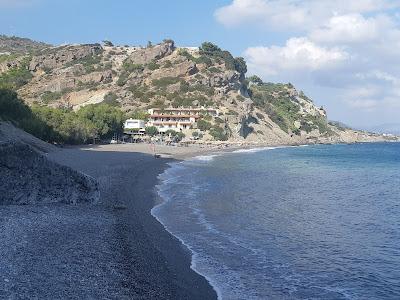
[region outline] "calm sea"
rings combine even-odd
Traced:
[[[325,145],[254,150],[247,150],[214,156],[198,157],[192,160],[173,164],[160,178],[159,193],[164,202],[151,211],[168,230],[182,241],[193,253],[192,267],[207,278],[217,291],[221,299],[400,299],[400,144],[386,144]]]

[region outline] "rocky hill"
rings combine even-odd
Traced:
[[[339,142],[374,141],[396,138],[357,131],[342,127],[334,123],[329,123],[324,109],[315,105],[303,92],[298,91],[290,84],[263,83],[256,75],[246,79],[247,66],[243,58],[235,58],[229,53],[210,43],[204,43],[198,48],[176,47],[172,40],[165,40],[160,44],[143,47],[103,45],[98,44],[51,46],[39,43],[23,43],[18,47],[20,41],[5,43],[6,38],[2,36],[0,46],[7,43],[12,52],[0,55],[0,85],[15,89],[28,104],[37,104],[78,110],[85,105],[105,102],[119,107],[125,112],[140,112],[152,107],[176,107],[185,106],[218,108],[221,113],[219,117],[203,116],[202,125],[204,140],[220,140],[258,142],[273,144],[311,143],[318,142],[328,143]]]
[[[0,54],[4,53],[17,54],[15,53],[22,54],[27,54],[36,52],[41,50],[50,46],[50,45],[41,42],[37,42],[27,38],[22,38],[13,36],[9,37],[4,35],[0,35]]]

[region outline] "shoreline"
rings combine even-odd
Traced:
[[[85,147],[71,147],[62,149],[48,155],[50,159],[78,170],[95,178],[99,181],[101,192],[100,207],[113,215],[111,217],[123,230],[117,232],[116,238],[122,240],[125,250],[124,267],[127,274],[122,275],[128,285],[123,293],[116,292],[115,297],[132,297],[133,290],[142,289],[135,297],[165,299],[217,299],[216,291],[206,278],[192,269],[192,252],[177,238],[168,232],[163,225],[151,214],[151,210],[157,205],[157,194],[155,188],[158,183],[158,176],[166,170],[171,162],[176,162],[199,153],[206,153],[201,149],[190,149],[178,147],[166,147],[162,149],[163,155],[157,159],[151,154],[151,149],[146,145],[101,145]],[[134,283],[144,281],[146,285]],[[135,178],[129,179],[130,175]]]

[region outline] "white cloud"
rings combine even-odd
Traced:
[[[250,24],[255,24],[266,29],[285,30],[289,29],[296,30],[309,30],[319,26],[326,20],[336,15],[377,12],[397,7],[400,7],[399,1],[379,0],[338,0],[334,1],[328,0],[235,0],[230,4],[216,10],[215,15],[216,19],[222,24],[228,27]]]
[[[265,42],[246,49],[243,54],[248,62],[249,74],[257,74],[267,81],[280,82],[291,82],[314,93],[315,101],[333,111],[333,118],[340,120],[342,115],[344,123],[373,123],[398,121],[400,113],[400,46],[400,1],[382,0],[235,0],[215,12],[215,19],[228,28],[236,27],[247,28],[249,35],[260,33],[256,28],[273,33],[274,39],[278,33],[287,40],[282,44],[270,43],[269,34],[265,34]]]
[[[349,88],[347,92],[347,98],[355,99],[359,99],[372,98],[378,96],[381,92],[379,87],[372,85],[368,85],[370,86],[363,86],[359,87],[355,86]]]
[[[294,71],[292,70],[302,71],[306,70],[311,71],[319,70],[333,67],[348,59],[349,55],[341,49],[337,48],[327,48],[321,47],[306,38],[290,38],[284,47],[273,46],[269,47],[250,47],[245,52],[245,57],[247,58],[249,65],[262,70],[264,74],[276,74],[281,71]]]
[[[370,110],[377,107],[379,104],[380,103],[376,100],[372,99],[364,99],[366,98],[359,99],[355,98],[350,98],[350,100],[348,103],[351,107],[360,109],[369,110]]]
[[[385,17],[370,18],[366,19],[360,14],[348,14],[346,15],[338,15],[330,18],[327,24],[315,29],[309,34],[311,39],[318,42],[327,43],[355,43],[371,41],[379,37],[382,29],[385,29],[391,22]]]
[[[245,23],[260,23],[267,26],[284,27],[303,26],[303,24],[307,22],[307,12],[305,8],[295,5],[289,1],[275,1],[253,0],[234,0],[232,4],[221,8],[215,12],[215,16],[219,22],[227,26],[236,26]]]

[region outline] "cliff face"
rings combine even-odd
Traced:
[[[98,44],[78,45],[68,45],[57,47],[45,47],[41,44],[36,53],[23,54],[19,52],[0,56],[0,81],[14,71],[19,70],[25,72],[26,81],[14,84],[19,94],[26,102],[52,106],[78,109],[84,105],[105,102],[119,106],[126,112],[144,110],[150,107],[211,106],[218,108],[221,114],[218,118],[204,116],[204,120],[209,124],[203,139],[208,140],[214,139],[236,141],[264,142],[273,144],[375,140],[385,137],[358,132],[328,124],[325,110],[315,106],[312,101],[289,84],[275,84],[245,79],[246,67],[245,62],[240,58],[235,58],[228,52],[220,49],[214,45],[206,43],[200,48],[176,48],[173,41],[166,39],[163,43],[149,47],[103,46]]]

